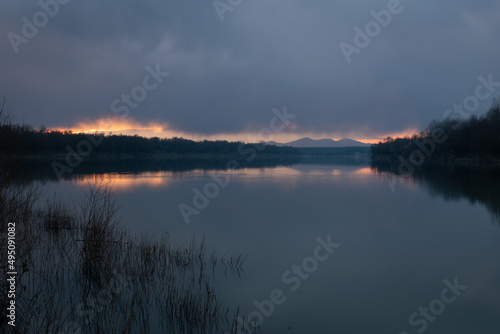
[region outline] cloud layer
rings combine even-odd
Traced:
[[[424,128],[432,119],[440,118],[446,110],[473,93],[480,75],[500,80],[500,43],[500,4],[493,0],[478,2],[447,0],[437,2],[400,0],[400,13],[392,16],[390,22],[371,38],[369,44],[353,55],[349,64],[340,47],[342,42],[355,46],[355,26],[365,31],[366,24],[375,19],[371,11],[380,12],[396,1],[361,0],[355,1],[242,0],[220,1],[227,6],[221,21],[212,1],[163,1],[101,0],[77,1],[59,0],[57,13],[38,29],[36,36],[19,45],[16,53],[7,35],[12,32],[22,37],[23,16],[31,22],[42,8],[37,1],[20,2],[9,0],[0,6],[0,56],[1,61],[0,93],[17,120],[37,126],[67,127],[101,118],[116,116],[111,106],[114,101],[132,93],[148,73],[145,68],[158,66],[171,74],[132,109],[127,117],[144,124],[153,121],[167,123],[175,132],[206,135],[252,133],[268,125],[273,109],[285,106],[295,115],[293,133],[338,137],[370,138],[413,128]],[[474,113],[483,113],[492,102],[485,100]],[[56,0],[42,2],[54,11]]]

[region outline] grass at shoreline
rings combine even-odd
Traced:
[[[5,239],[7,234],[7,222],[16,222],[16,267],[17,271],[16,328],[9,327],[4,316],[0,321],[0,332],[20,333],[148,333],[154,328],[163,332],[188,333],[215,333],[230,327],[236,315],[220,299],[215,289],[213,272],[219,267],[238,277],[242,274],[243,257],[229,258],[221,257],[215,253],[207,254],[204,240],[193,239],[187,244],[176,246],[166,237],[156,239],[134,236],[120,226],[116,216],[118,210],[111,187],[101,183],[89,189],[84,198],[71,207],[54,199],[40,204],[41,189],[31,185],[11,185],[0,190],[0,233]],[[6,309],[8,287],[5,274],[8,270],[5,261],[0,264],[2,275],[0,285],[1,307]],[[7,255],[7,243],[1,242],[0,252]]]

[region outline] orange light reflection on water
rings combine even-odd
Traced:
[[[373,170],[369,167],[365,167],[367,168],[361,168],[354,171],[355,174],[362,175],[368,175],[373,174]]]
[[[289,187],[295,187],[299,180],[305,178],[320,178],[335,179],[350,176],[348,175],[367,176],[375,172],[369,167],[356,168],[339,166],[323,169],[302,169],[291,167],[280,167],[272,168],[248,168],[225,170],[195,170],[183,172],[161,171],[133,173],[110,173],[81,175],[77,177],[72,181],[78,185],[84,187],[103,182],[112,186],[114,190],[121,191],[130,191],[142,187],[153,188],[168,187],[174,179],[179,179],[179,175],[183,174],[188,175],[197,174],[201,176],[205,175],[212,182],[210,175],[220,176],[222,180],[228,177],[230,181],[235,180],[245,183],[264,179],[268,182],[280,183]]]
[[[80,186],[86,186],[89,184],[94,184],[103,182],[112,186],[114,190],[125,191],[129,191],[139,187],[149,187],[154,188],[167,186],[170,182],[171,178],[168,172],[143,172],[138,174],[120,173],[91,174],[78,177],[74,182]]]

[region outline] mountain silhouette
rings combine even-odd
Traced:
[[[284,146],[290,146],[299,148],[310,147],[367,147],[371,145],[362,142],[347,138],[342,139],[338,140],[328,139],[321,139],[317,140],[306,137],[297,140],[286,143],[280,143],[272,141],[265,143],[269,145]]]

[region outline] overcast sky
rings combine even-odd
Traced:
[[[0,96],[6,98],[9,111],[17,121],[40,127],[73,128],[118,115],[138,128],[158,123],[166,135],[180,133],[188,136],[242,138],[269,126],[274,116],[273,108],[295,115],[283,133],[276,134],[275,140],[295,139],[303,136],[366,139],[425,127],[432,119],[441,119],[446,110],[475,94],[479,75],[500,82],[500,1],[428,0],[401,0],[399,7],[394,0],[300,0],[222,0],[216,9],[212,0],[95,0],[77,1],[59,0],[58,10],[54,6],[55,0],[48,0],[50,16],[39,12],[44,10],[37,1],[4,0],[0,6]],[[116,109],[128,105],[120,99],[123,93],[130,95],[133,89],[137,97],[146,90],[147,97],[129,109],[128,115]],[[163,75],[157,87],[150,90],[141,87],[147,74],[151,71],[169,72],[168,76]],[[493,98],[500,96],[500,87],[487,98],[482,98],[471,113],[482,114],[487,110]],[[355,42],[355,26],[364,31],[368,23],[370,43],[360,36]],[[381,12],[382,25],[368,22],[376,20],[370,11]],[[157,84],[152,76],[145,81],[150,88]],[[39,26],[36,35],[30,27],[33,22]],[[389,22],[386,14],[388,6],[393,11]],[[488,88],[479,91],[485,96]]]

